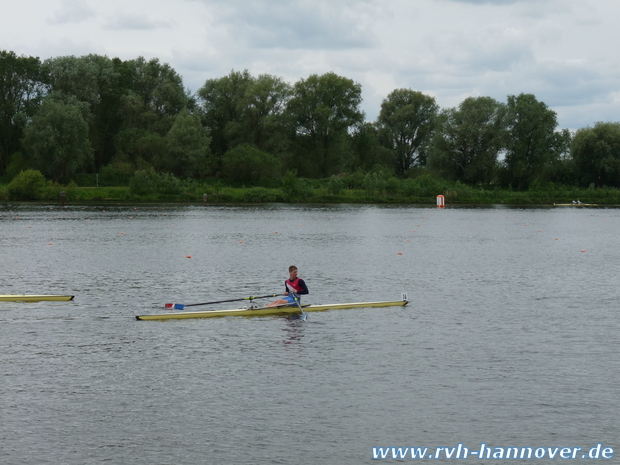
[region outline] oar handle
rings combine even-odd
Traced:
[[[287,288],[289,289],[289,293],[293,298],[299,308],[301,312],[302,319],[305,320],[306,318],[306,314],[303,309],[300,303],[299,298],[294,288],[287,283]]]

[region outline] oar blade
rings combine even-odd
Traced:
[[[170,303],[166,303],[165,306],[165,308],[169,308],[177,310],[183,310],[185,307],[185,305],[183,304]]]

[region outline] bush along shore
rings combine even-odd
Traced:
[[[435,204],[437,195],[444,195],[446,205],[488,205],[495,204],[518,205],[537,205],[570,204],[574,201],[579,201],[583,204],[620,205],[620,188],[579,188],[551,183],[541,184],[534,182],[528,190],[520,191],[490,186],[472,186],[456,182],[450,182],[427,174],[411,179],[400,179],[379,173],[371,173],[334,176],[324,179],[309,179],[299,178],[293,173],[288,173],[284,178],[259,186],[248,186],[229,184],[221,180],[182,180],[170,174],[160,174],[150,171],[138,171],[122,186],[101,185],[97,186],[81,186],[74,182],[63,185],[46,180],[42,174],[35,170],[28,170],[21,173],[7,184],[0,184],[0,201],[26,201],[64,203],[89,203],[114,201],[131,203],[150,202],[163,202],[223,204],[243,204],[280,202],[289,203],[328,203]]]

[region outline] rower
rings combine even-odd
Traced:
[[[299,301],[299,295],[305,295],[310,293],[304,280],[298,277],[298,268],[295,266],[289,266],[289,278],[285,282],[285,297],[277,300],[265,306],[266,307],[284,305],[296,305],[295,295],[297,297],[297,301]],[[294,293],[289,291],[289,289],[293,289]]]

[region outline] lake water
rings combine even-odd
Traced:
[[[608,208],[436,208],[346,205],[275,205],[243,207],[162,206],[82,206],[0,205],[0,294],[76,294],[74,302],[0,303],[0,355],[2,398],[0,405],[0,464],[373,464],[372,447],[481,447],[596,447],[619,447],[620,324],[618,319],[620,248],[620,210]],[[136,321],[134,315],[162,312],[165,302],[193,303],[281,292],[290,264],[297,265],[311,292],[304,303],[398,300],[405,291],[411,303],[407,307],[355,309],[310,313],[307,321],[278,317],[199,319],[170,321]],[[211,308],[237,308],[237,302]],[[465,463],[490,462],[470,457]],[[536,463],[559,462],[544,457]]]

